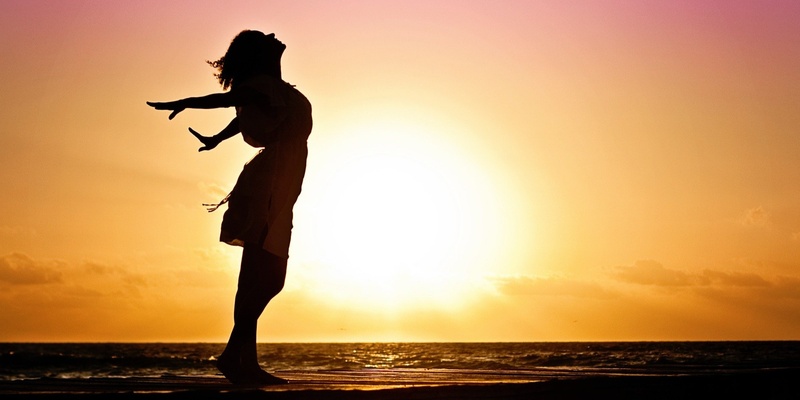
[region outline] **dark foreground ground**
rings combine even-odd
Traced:
[[[19,381],[0,381],[0,398],[29,400],[42,399],[62,400],[75,399],[137,399],[141,400],[216,399],[343,399],[351,400],[391,399],[561,399],[800,399],[800,368],[784,368],[767,371],[744,371],[697,375],[661,376],[638,376],[554,377],[539,381],[518,381],[483,382],[466,379],[438,380],[406,379],[396,374],[371,373],[367,378],[327,376],[320,374],[313,376],[289,374],[290,384],[264,387],[239,387],[228,384],[223,378],[214,376],[196,377],[177,376],[149,378],[43,379]]]

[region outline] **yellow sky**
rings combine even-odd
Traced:
[[[0,341],[225,341],[231,324],[239,250],[217,242],[221,211],[209,215],[201,205],[224,197],[254,150],[237,138],[203,154],[186,127],[213,134],[231,118],[233,110],[189,110],[172,121],[144,104],[220,91],[205,60],[221,57],[233,36],[244,28],[274,32],[288,47],[283,61],[284,79],[296,85],[313,103],[315,123],[304,190],[297,204],[287,286],[261,317],[260,341],[495,341],[800,339],[800,57],[800,5],[792,1],[617,1],[613,2],[509,1],[394,1],[200,2],[8,1],[0,4],[0,74],[5,78],[0,103],[0,181],[5,195],[0,198]]]

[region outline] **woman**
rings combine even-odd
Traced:
[[[208,63],[219,71],[215,75],[226,92],[166,102],[147,102],[157,110],[171,110],[170,120],[186,108],[203,109],[236,107],[236,116],[224,129],[214,136],[204,136],[189,128],[190,132],[202,142],[201,151],[213,149],[221,142],[241,132],[244,141],[254,147],[262,148],[254,158],[246,164],[231,193],[210,211],[227,202],[228,208],[223,217],[220,240],[229,244],[243,247],[240,271],[234,309],[234,325],[228,342],[216,365],[228,380],[236,384],[276,384],[287,382],[262,370],[258,364],[256,348],[257,320],[271,299],[281,291],[284,285],[292,225],[292,209],[300,193],[306,165],[307,139],[312,129],[311,106],[305,97],[291,85],[282,80],[280,60],[286,46],[271,34],[246,30],[236,35],[222,59]]]

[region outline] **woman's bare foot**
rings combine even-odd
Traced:
[[[250,372],[251,375],[256,382],[261,385],[277,385],[286,384],[289,382],[287,380],[273,375],[267,372],[260,368],[256,368]]]
[[[253,383],[246,372],[242,367],[239,359],[231,356],[227,356],[223,354],[217,360],[216,367],[232,384],[246,384]]]
[[[231,356],[221,355],[217,360],[216,365],[218,369],[232,384],[239,385],[276,385],[289,383],[287,380],[277,377],[261,369],[258,364],[248,367],[243,366],[240,359]]]

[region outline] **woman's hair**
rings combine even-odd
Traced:
[[[224,56],[215,61],[207,61],[207,63],[218,70],[214,75],[225,90],[237,83],[259,74],[266,74],[280,78],[280,60],[284,47],[273,35],[266,35],[259,31],[243,30],[232,41]]]

